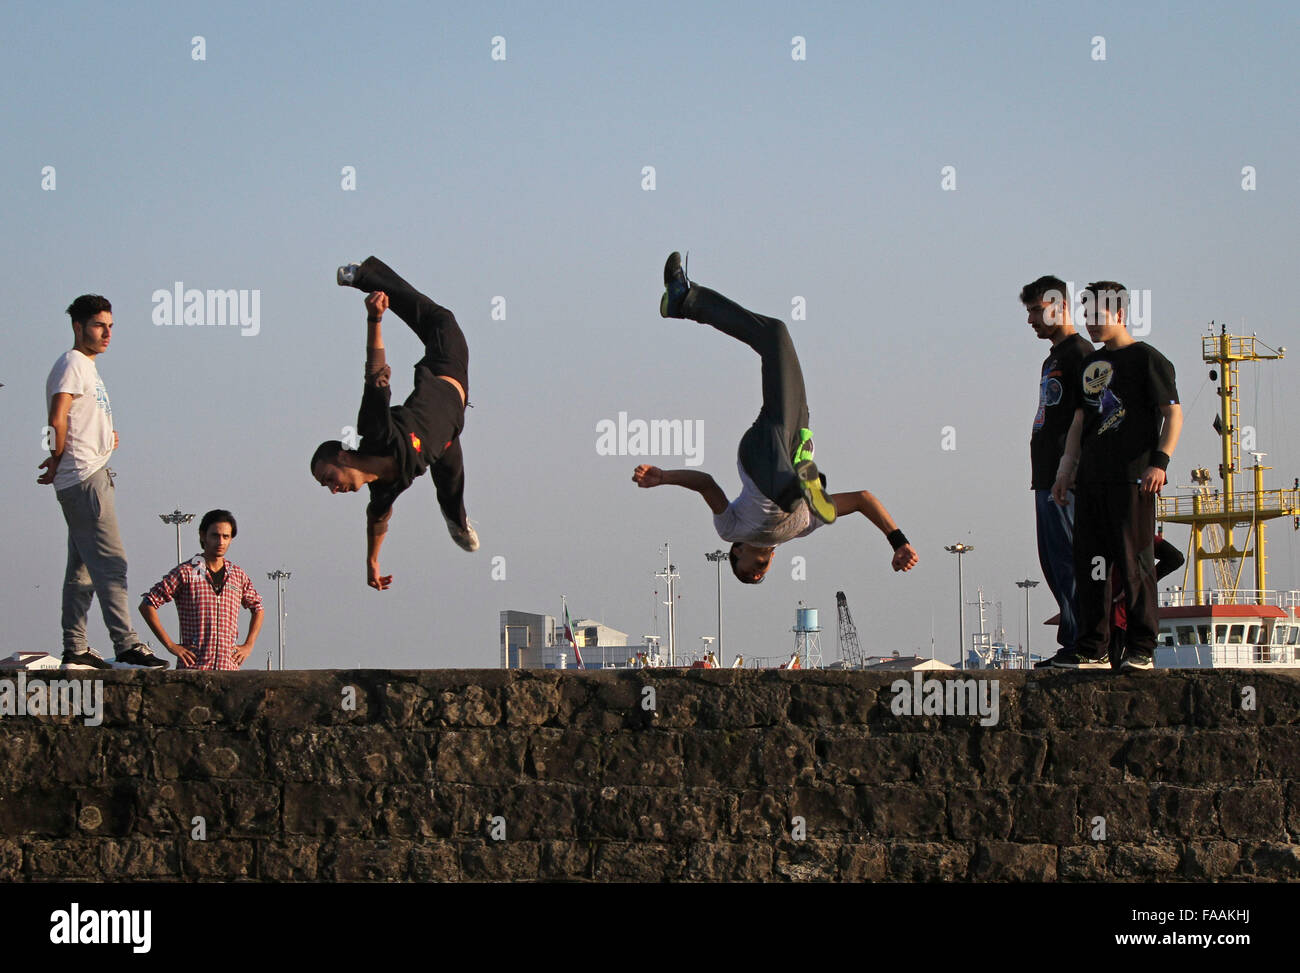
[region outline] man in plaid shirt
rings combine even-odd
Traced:
[[[178,658],[178,669],[237,670],[250,655],[263,622],[262,601],[247,574],[235,564],[225,559],[225,553],[237,532],[234,516],[227,510],[212,510],[203,516],[199,529],[203,554],[178,565],[150,590],[141,602],[140,611],[146,622],[165,647]],[[173,641],[161,623],[156,609],[173,599],[177,606],[181,636],[179,645]],[[252,614],[248,635],[244,643],[236,644],[240,607],[249,609]]]

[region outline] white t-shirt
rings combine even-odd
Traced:
[[[774,502],[762,494],[738,462],[738,468],[742,485],[741,493],[722,513],[714,515],[714,526],[722,540],[733,542],[740,541],[762,546],[774,546],[796,538],[806,536],[822,525],[822,521],[813,517],[806,503],[800,503],[793,512],[785,512]]]
[[[113,445],[113,428],[111,407],[104,384],[92,359],[74,348],[57,360],[48,377],[46,386],[47,410],[55,394],[70,393],[73,397],[69,413],[65,450],[53,483],[57,491],[82,482],[107,464]]]

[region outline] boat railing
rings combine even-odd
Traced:
[[[1202,592],[1203,599],[1202,604],[1209,605],[1241,605],[1245,606],[1264,605],[1288,609],[1300,608],[1300,590],[1246,589],[1213,589]],[[1197,604],[1194,592],[1185,590],[1170,590],[1159,593],[1159,607],[1176,607],[1193,606]]]

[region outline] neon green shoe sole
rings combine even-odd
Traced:
[[[807,461],[797,466],[797,472],[805,499],[812,514],[823,522],[829,524],[835,522],[836,514],[834,502],[826,492],[815,464],[811,461]]]

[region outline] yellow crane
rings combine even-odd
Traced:
[[[1194,578],[1195,604],[1207,604],[1203,568],[1207,561],[1213,564],[1220,584],[1233,604],[1265,604],[1266,578],[1265,528],[1268,520],[1291,516],[1294,529],[1300,529],[1300,490],[1294,485],[1289,489],[1263,490],[1263,472],[1273,468],[1262,465],[1263,453],[1254,452],[1253,491],[1238,494],[1235,477],[1241,470],[1241,431],[1239,413],[1238,378],[1240,363],[1283,359],[1286,348],[1270,349],[1255,337],[1230,335],[1221,324],[1219,333],[1202,336],[1202,360],[1217,367],[1210,373],[1212,380],[1219,378],[1220,413],[1214,424],[1221,441],[1223,458],[1218,470],[1223,489],[1211,491],[1209,469],[1194,469],[1192,476],[1198,490],[1189,496],[1158,497],[1157,516],[1162,523],[1188,524],[1191,530],[1190,568]],[[1245,557],[1254,557],[1255,589],[1251,593],[1240,590],[1240,577]],[[1240,528],[1247,530],[1239,548],[1235,533]],[[1229,562],[1241,561],[1234,576]]]

